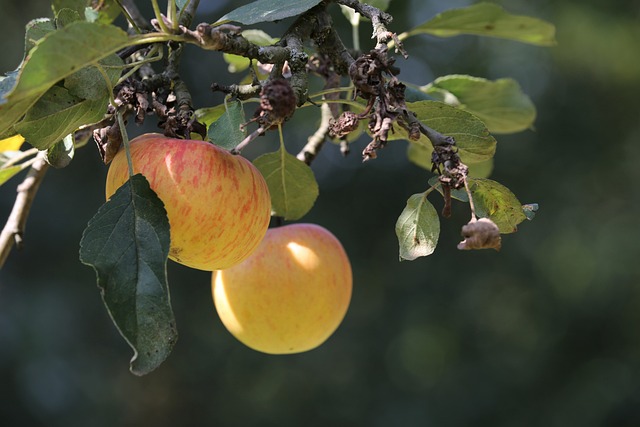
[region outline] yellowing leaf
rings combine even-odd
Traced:
[[[15,151],[19,150],[25,139],[19,134],[0,140],[0,152],[9,151]]]

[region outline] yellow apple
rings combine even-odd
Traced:
[[[342,321],[349,305],[352,291],[352,272],[349,260],[342,245],[334,235],[324,228],[314,224],[293,224],[268,230],[263,242],[245,261],[231,268],[214,272],[212,279],[212,293],[217,312],[226,328],[239,340],[251,348],[265,353],[276,354],[299,353],[318,347],[334,332]]]
[[[171,247],[169,257],[179,263],[193,268],[211,271],[230,267],[240,262],[256,249],[266,233],[270,219],[271,205],[268,187],[260,172],[246,158],[232,155],[227,151],[207,142],[194,140],[172,139],[159,134],[146,134],[131,140],[130,148],[134,172],[143,174],[164,204],[170,224]],[[128,180],[128,166],[125,152],[122,148],[111,162],[106,181],[106,193],[107,199]]]

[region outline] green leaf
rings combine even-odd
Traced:
[[[97,279],[104,303],[118,330],[134,351],[130,369],[135,375],[144,375],[155,369],[168,357],[178,337],[171,305],[166,270],[170,241],[169,224],[163,204],[150,187],[144,176],[137,174],[115,192],[112,198],[103,205],[89,222],[81,241],[80,258],[83,263],[92,266],[97,274]]]
[[[531,128],[536,116],[535,106],[527,95],[523,93],[519,85],[514,79],[504,78],[493,81],[481,78],[463,75],[451,75],[436,79],[435,81],[420,88],[426,93],[441,101],[469,112],[480,118],[492,133],[513,133]]]
[[[85,20],[88,22],[97,22],[105,24],[111,24],[120,15],[122,11],[118,4],[118,0],[101,0],[103,1],[91,3],[95,6],[99,6],[99,10],[89,6],[85,7],[83,12]]]
[[[49,18],[38,18],[27,23],[25,29],[25,55],[23,59],[25,59],[30,50],[35,47],[36,43],[48,34],[54,32],[56,29],[55,23]]]
[[[46,149],[77,129],[81,126],[95,123],[101,120],[104,116],[111,92],[121,73],[122,60],[114,54],[98,62],[109,79],[108,83],[98,68],[93,66],[86,67],[67,77],[64,81],[64,87],[56,85],[44,94],[28,112],[23,120],[14,125],[14,129],[27,138],[32,145],[40,149]]]
[[[64,81],[64,85],[72,95],[84,99],[92,99],[107,96],[108,98],[120,77],[122,70],[123,62],[117,55],[113,54],[99,61],[99,65],[105,73],[109,80],[107,84],[103,75],[96,66],[90,66],[83,68],[69,76]]]
[[[215,23],[217,25],[229,22],[238,22],[245,25],[249,25],[264,22],[272,22],[299,15],[319,4],[322,0],[258,0],[240,7],[225,15]]]
[[[70,24],[81,20],[81,16],[78,11],[67,8],[63,8],[56,13],[56,17],[55,21],[56,25],[56,28],[62,28]]]
[[[473,199],[477,216],[491,219],[498,227],[501,233],[505,234],[515,232],[518,224],[527,219],[523,209],[522,205],[513,193],[505,186],[495,181],[487,179],[469,179],[469,186]]]
[[[10,167],[0,169],[0,186],[2,185],[18,173],[23,169],[21,166],[17,165],[13,166],[8,166]]]
[[[221,115],[208,129],[208,139],[213,143],[228,150],[235,148],[246,136],[246,131],[241,130],[241,125],[245,123],[245,117],[241,100],[228,101],[226,112]]]
[[[104,58],[129,45],[130,41],[127,33],[115,26],[85,22],[75,22],[65,27],[49,34],[38,43],[21,69],[18,82],[14,90],[6,96],[9,101],[14,101],[42,94],[52,86],[80,69],[93,64]]]
[[[75,154],[74,134],[72,133],[63,138],[48,149],[45,158],[46,162],[55,168],[63,168],[69,165]]]
[[[309,166],[289,153],[281,146],[278,151],[260,156],[253,162],[265,178],[270,192],[272,204],[272,215],[283,217],[287,220],[295,220],[301,218],[312,208],[319,193],[318,185],[315,179],[313,172]]]
[[[74,96],[66,88],[59,86],[54,86],[30,109],[25,118],[14,126],[15,130],[24,136],[29,143],[40,150],[47,149],[70,133],[76,130],[79,126],[98,122],[103,118],[108,100],[108,96],[95,99],[84,100]]]
[[[3,77],[0,77],[0,137],[4,137],[12,135],[16,133],[11,127],[14,123],[20,119],[24,114],[35,102],[38,96],[34,96],[11,103],[7,104],[7,97],[15,88],[22,65],[21,67]],[[23,64],[26,59],[28,54],[35,46],[38,41],[48,34],[55,31],[55,26],[52,20],[48,18],[35,19],[27,23],[25,30],[25,53],[23,59]]]
[[[88,0],[52,0],[52,9],[56,17],[62,9],[69,9],[75,11],[79,13],[84,13],[84,9],[88,6],[89,2]]]
[[[9,93],[3,93],[3,99],[0,99],[0,134],[6,134],[11,127],[22,117],[45,92],[58,82],[84,67],[92,65],[114,53],[118,50],[131,44],[126,32],[114,26],[80,21],[71,24],[59,30],[50,33],[40,40],[32,50],[19,72],[18,81]]]
[[[437,245],[440,231],[440,223],[437,211],[434,207],[427,199],[427,192],[412,195],[408,200],[406,206],[397,220],[395,228],[399,244],[399,254],[400,260],[414,260],[419,257],[427,256],[433,253]]]
[[[437,15],[429,21],[409,31],[407,35],[412,35],[424,33],[442,37],[449,37],[463,34],[467,34],[502,38],[542,46],[552,46],[556,44],[554,25],[542,20],[526,16],[514,15],[507,12],[499,5],[491,3],[478,3],[468,7],[449,10]]]
[[[408,109],[416,113],[418,119],[428,126],[445,135],[454,137],[458,148],[460,157],[464,163],[478,163],[489,159],[494,156],[496,148],[496,140],[489,132],[484,123],[472,114],[438,101],[420,101],[407,104]],[[430,147],[430,143],[423,137],[418,143]]]
[[[471,178],[488,178],[492,174],[494,166],[494,159],[493,158],[477,163],[472,163],[468,165],[469,169],[469,174],[467,175]]]
[[[223,57],[224,61],[228,64],[228,68],[227,68],[230,73],[238,73],[248,69],[251,63],[250,59],[242,56],[233,54],[223,53]]]
[[[431,157],[433,150],[431,147],[415,143],[411,143],[413,144],[408,144],[407,151],[407,156],[409,161],[422,168],[431,171],[432,165]]]

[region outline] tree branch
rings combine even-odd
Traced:
[[[372,21],[373,33],[372,38],[377,41],[376,49],[380,49],[387,46],[387,43],[393,40],[395,43],[396,52],[400,52],[406,59],[407,54],[404,50],[401,42],[395,33],[389,31],[386,26],[392,22],[393,18],[391,15],[373,6],[363,3],[361,3],[357,0],[337,0],[338,3],[351,8]]]
[[[321,106],[321,122],[315,133],[309,137],[307,143],[297,155],[297,158],[309,165],[315,158],[318,154],[326,139],[330,128],[330,122],[333,117],[329,104],[323,103]]]
[[[46,151],[41,151],[37,156],[27,175],[24,180],[17,188],[17,197],[9,217],[0,235],[0,269],[3,266],[14,244],[19,248],[21,247],[27,219],[31,206],[48,166],[44,158]]]
[[[140,11],[133,0],[120,0],[120,4],[126,13],[124,15],[132,20],[131,25],[135,27],[139,30],[148,31],[152,29],[149,23]]]

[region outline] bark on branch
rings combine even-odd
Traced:
[[[0,269],[2,268],[14,244],[19,248],[21,247],[27,219],[33,201],[47,169],[48,165],[44,159],[46,151],[39,153],[24,180],[17,188],[17,197],[9,217],[0,235]]]

